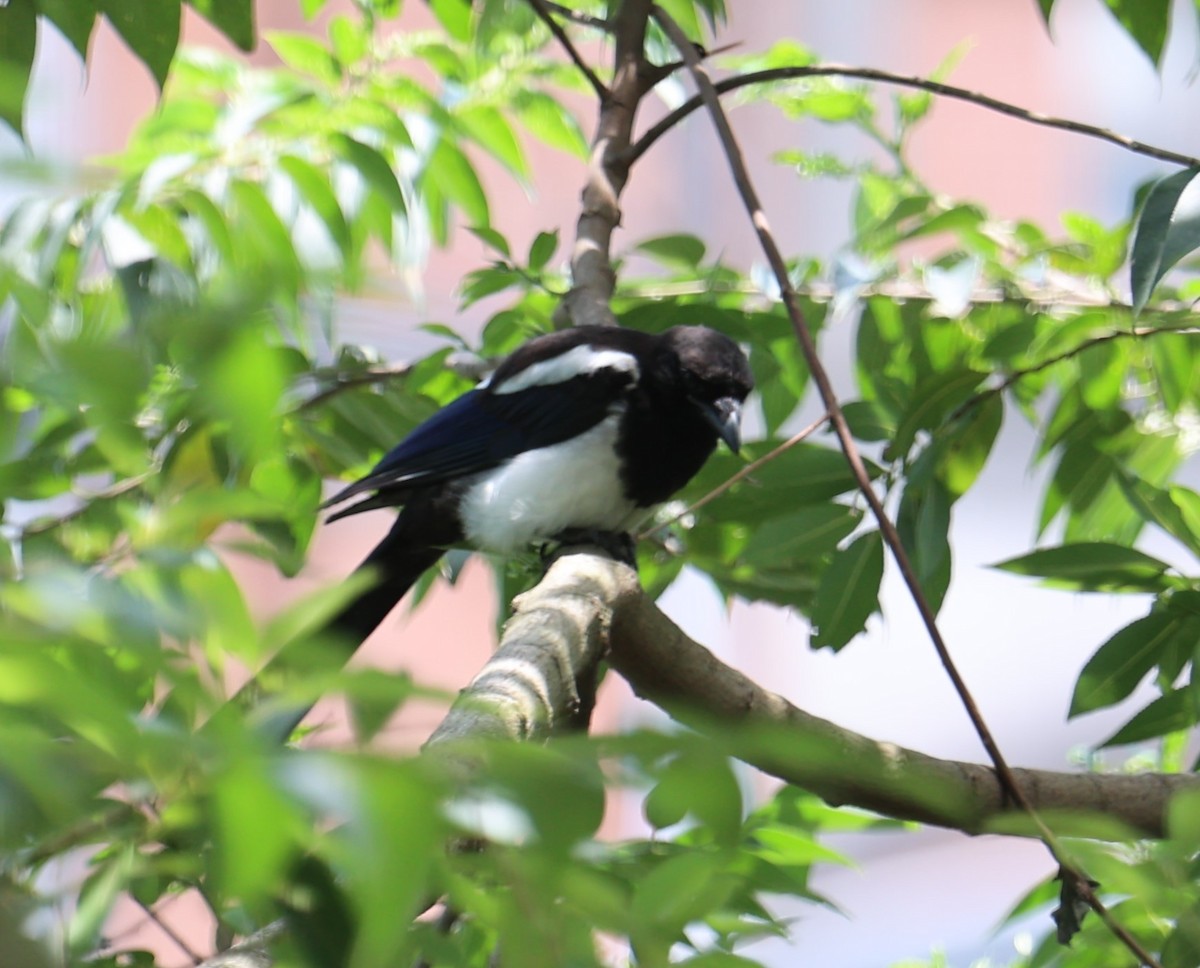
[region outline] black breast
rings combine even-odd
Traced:
[[[634,393],[622,419],[617,448],[622,461],[622,480],[627,496],[641,507],[650,507],[664,502],[682,488],[699,470],[716,447],[716,436],[697,409],[687,401],[680,401],[672,406],[655,405],[644,393]]]

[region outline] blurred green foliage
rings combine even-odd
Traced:
[[[572,108],[587,85],[550,48],[550,34],[524,2],[433,0],[436,28],[413,34],[384,30],[398,0],[363,0],[328,19],[327,35],[269,34],[282,67],[261,70],[209,51],[176,51],[180,4],[155,1],[11,0],[0,7],[0,115],[17,128],[37,30],[52,24],[84,55],[97,17],[107,17],[164,88],[162,100],[94,191],[28,193],[0,228],[0,499],[0,849],[4,952],[23,949],[15,924],[53,909],[61,957],[100,966],[147,964],[147,955],[104,943],[105,920],[121,896],[148,905],[197,891],[226,936],[286,918],[281,964],[372,967],[404,964],[562,966],[603,964],[596,931],[629,945],[640,965],[751,966],[735,949],[754,939],[800,932],[771,912],[779,895],[824,903],[809,887],[813,864],[842,862],[820,836],[884,824],[788,788],[752,808],[726,746],[688,734],[641,734],[478,750],[484,767],[466,784],[429,761],[381,755],[369,742],[393,711],[422,690],[406,678],[344,668],[319,631],[347,590],[330,588],[267,622],[256,621],[227,564],[232,553],[259,555],[290,576],[305,562],[323,479],[361,473],[405,432],[471,384],[446,364],[451,351],[491,359],[550,327],[566,281],[555,229],[514,252],[477,169],[484,158],[529,190],[528,137],[581,159],[588,143]],[[816,77],[743,89],[735,96],[859,133],[868,159],[785,151],[776,160],[806,178],[854,178],[851,255],[864,270],[852,285],[822,287],[832,268],[796,254],[790,268],[815,332],[856,295],[855,394],[845,412],[934,608],[953,592],[953,510],[984,469],[1005,418],[1034,425],[1051,479],[1033,516],[1044,545],[998,566],[1068,590],[1144,596],[1148,613],[1102,643],[1076,684],[1072,716],[1117,704],[1148,678],[1160,693],[1108,742],[1154,742],[1160,769],[1187,769],[1185,737],[1200,717],[1195,663],[1200,627],[1200,496],[1175,478],[1199,443],[1200,349],[1187,303],[1196,296],[1187,173],[1169,175],[1117,226],[1066,214],[1061,231],[996,219],[976,204],[936,195],[907,164],[906,144],[931,104],[924,93],[884,99],[865,85]],[[658,594],[688,565],[726,596],[790,607],[811,619],[813,647],[843,649],[879,611],[884,549],[840,454],[820,435],[792,446],[696,513],[678,514],[744,466],[729,454],[716,455],[640,551],[643,582]],[[638,241],[625,252],[614,308],[624,324],[653,331],[698,318],[743,342],[756,375],[760,438],[745,447],[751,460],[769,454],[814,415],[807,370],[772,287],[711,255],[703,239],[676,234]],[[364,287],[383,266],[413,269],[459,225],[475,233],[495,257],[462,279],[461,302],[494,308],[477,341],[432,324],[444,348],[397,366],[339,337],[337,296]],[[1083,865],[1120,899],[1114,910],[1169,966],[1195,965],[1200,942],[1195,803],[1174,810],[1170,837],[1158,845],[1078,843]],[[356,713],[357,743],[343,753],[272,747],[227,684],[247,667],[280,703],[340,694]],[[637,790],[652,837],[615,843],[597,836],[608,788]],[[1099,965],[1121,960],[1115,941],[1093,918],[1070,950],[1044,943],[1029,964]],[[1107,4],[1155,61],[1166,37],[1166,4]],[[189,3],[243,49],[255,40],[250,0],[195,0]],[[696,37],[724,20],[720,0],[675,0],[663,6]],[[729,62],[742,72],[813,62],[811,53],[785,40],[769,51]],[[1170,563],[1131,547],[1148,527],[1177,543]],[[64,885],[43,873],[62,860],[87,867],[82,885]],[[444,896],[455,924],[413,918]],[[565,5],[581,16],[606,17],[611,4],[581,0]],[[1017,917],[1051,902],[1046,884],[1013,911]],[[652,28],[647,49],[670,57],[665,39]],[[1128,263],[1135,306],[1122,301]]]

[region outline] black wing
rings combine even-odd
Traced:
[[[340,491],[321,506],[327,507],[368,491],[381,492],[375,497],[337,512],[330,520],[370,508],[401,504],[411,489],[450,481],[493,468],[524,452],[556,444],[585,432],[608,416],[628,385],[629,375],[610,370],[603,370],[551,385],[536,385],[511,393],[495,393],[488,389],[471,390],[433,415],[380,460],[370,474]]]

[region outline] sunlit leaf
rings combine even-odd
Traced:
[[[265,34],[266,40],[285,64],[297,71],[327,83],[334,83],[341,77],[342,67],[326,45],[317,39],[304,34],[271,31]]]
[[[517,98],[514,105],[521,122],[532,135],[550,146],[585,158],[587,151],[587,141],[575,117],[558,101],[546,94],[535,91],[527,91]]]
[[[427,168],[427,177],[437,185],[444,196],[458,206],[472,224],[485,226],[490,223],[489,207],[486,195],[474,167],[466,155],[447,138],[442,138],[432,153]]]
[[[1169,567],[1166,563],[1129,547],[1097,542],[1086,542],[1043,549],[999,563],[995,567],[1017,574],[1051,579],[1058,586],[1090,591],[1121,590],[1156,590],[1165,587],[1164,576]]]
[[[303,829],[295,801],[286,795],[271,775],[270,764],[247,758],[217,777],[214,785],[215,843],[218,874],[225,889],[235,896],[251,899],[267,896],[286,874],[285,864],[295,848],[294,843],[298,831]]]
[[[463,130],[467,137],[474,141],[521,179],[528,180],[532,173],[523,149],[512,128],[502,113],[494,107],[483,105],[474,105],[463,108],[455,114],[455,121]]]
[[[557,231],[551,232],[539,232],[531,244],[527,258],[528,268],[534,272],[539,272],[543,269],[558,247],[559,236]]]

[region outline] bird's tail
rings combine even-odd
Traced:
[[[413,541],[411,523],[403,512],[384,538],[356,569],[355,575],[370,570],[374,583],[346,605],[330,622],[329,629],[344,641],[350,651],[355,650],[373,632],[425,570],[432,566],[444,552],[443,547]]]

